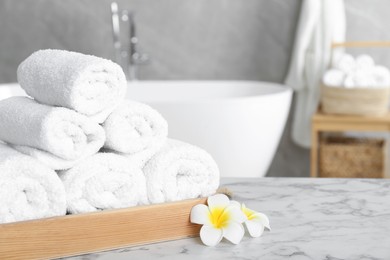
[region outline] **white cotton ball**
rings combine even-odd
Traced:
[[[355,69],[356,65],[356,64],[355,60],[353,56],[349,54],[343,54],[338,61],[335,62],[334,67],[335,68],[342,71],[346,74],[350,73]]]
[[[323,83],[328,86],[338,87],[343,85],[344,78],[345,76],[344,72],[341,71],[336,69],[331,69],[327,71],[326,71],[324,75],[323,76]]]
[[[357,57],[355,63],[356,61],[356,69],[360,70],[361,69],[366,70],[364,69],[369,69],[375,66],[375,63],[372,57],[366,54],[362,54]]]

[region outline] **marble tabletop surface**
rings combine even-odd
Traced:
[[[80,256],[66,259],[235,259],[322,259],[330,260],[349,259],[390,259],[390,180],[376,179],[319,179],[297,178],[263,178],[261,179],[222,179],[222,186],[228,187],[233,193],[234,199],[245,203],[248,207],[269,215],[272,232],[266,232],[259,238],[251,238],[246,234],[239,245],[234,245],[225,240],[215,247],[208,247],[203,245],[198,237],[160,243]]]

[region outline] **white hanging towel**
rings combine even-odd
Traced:
[[[320,91],[320,81],[323,74],[330,64],[332,55],[331,44],[334,42],[345,42],[346,25],[344,0],[304,0],[301,7],[301,11],[296,33],[293,52],[291,57],[289,71],[285,80],[285,84],[295,89],[296,95],[292,127],[292,138],[294,142],[303,147],[309,148],[311,144],[311,118],[318,106]],[[332,59],[336,59],[343,51],[342,49],[334,50]]]

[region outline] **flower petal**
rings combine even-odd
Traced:
[[[235,221],[239,223],[242,223],[246,221],[247,219],[246,215],[241,211],[241,209],[234,205],[228,205],[230,206],[226,207],[223,214],[229,214],[229,221]]]
[[[218,194],[208,197],[207,203],[210,209],[216,207],[224,208],[230,204],[230,201],[228,197],[224,194]]]
[[[254,214],[255,213],[256,213],[255,211],[248,208],[247,208],[245,204],[243,203],[241,207],[241,209],[249,220],[250,216]]]
[[[208,225],[203,225],[200,231],[200,237],[203,243],[208,246],[214,246],[218,244],[222,239],[223,238],[223,234],[222,229],[217,229],[213,227]]]
[[[209,215],[210,213],[209,209],[206,205],[202,204],[197,204],[199,205],[195,205],[191,210],[190,219],[191,223],[200,224],[211,224],[210,221]]]
[[[264,230],[264,225],[260,222],[255,221],[251,220],[249,220],[245,222],[245,224],[249,233],[252,237],[260,237],[262,234]]]
[[[230,205],[239,207],[240,209],[241,207],[241,205],[238,201],[232,200],[230,201]]]
[[[258,222],[262,223],[264,227],[265,227],[269,230],[271,230],[269,220],[267,216],[265,214],[256,212],[252,216],[252,221]]]
[[[239,244],[242,239],[244,235],[245,231],[242,225],[243,224],[238,223],[234,221],[230,221],[227,226],[223,228],[223,236],[228,240],[234,244]]]

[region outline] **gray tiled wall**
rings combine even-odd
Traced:
[[[152,58],[150,64],[140,69],[140,79],[246,79],[282,82],[287,66],[300,0],[247,0],[243,1],[219,0],[118,0],[119,7],[133,9],[136,13],[140,45]],[[111,32],[110,1],[104,0],[53,0],[0,0],[0,82],[14,81],[17,64],[33,51],[42,48],[61,48],[89,53],[113,59],[114,53]]]
[[[136,10],[140,45],[152,58],[151,62],[140,70],[140,79],[222,79],[255,80],[282,82],[285,76],[294,37],[296,22],[299,14],[300,0],[140,0],[117,0],[120,7]],[[44,48],[59,48],[83,52],[114,59],[114,52],[111,33],[111,20],[109,8],[111,1],[105,0],[0,0],[0,82],[12,82],[16,80],[15,72],[18,64],[33,51]],[[357,40],[390,39],[386,21],[390,21],[389,11],[390,3],[386,0],[347,0],[348,38]],[[292,143],[289,135],[290,123],[288,123],[277,154],[269,171],[268,176],[309,176],[309,154],[307,150],[299,148]],[[380,50],[377,56],[382,62],[390,65],[390,52]]]

